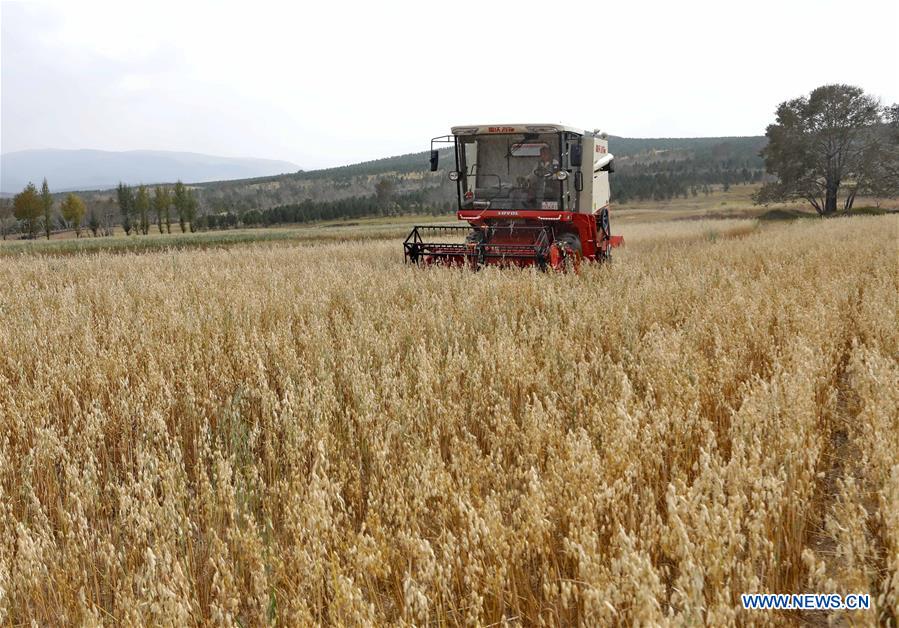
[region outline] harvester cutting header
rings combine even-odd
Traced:
[[[405,260],[415,263],[479,266],[490,264],[578,270],[581,260],[601,261],[610,258],[611,249],[623,243],[621,236],[611,236],[609,224],[609,173],[613,172],[613,155],[609,153],[607,135],[555,124],[513,124],[453,127],[450,135],[431,139],[430,169],[436,172],[440,155],[435,145],[452,144],[455,163],[448,177],[457,184],[458,218],[469,226],[416,226],[404,242]],[[429,240],[437,232],[457,235],[463,241],[440,243]]]

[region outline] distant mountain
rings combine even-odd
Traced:
[[[264,159],[242,158],[229,158],[196,153],[144,150],[119,152],[95,150],[27,150],[3,154],[0,158],[0,192],[6,194],[17,193],[30,181],[38,185],[45,176],[48,180],[52,191],[108,189],[117,185],[119,181],[129,184],[169,183],[179,179],[188,182],[201,182],[262,177],[299,171],[299,166],[289,162]]]

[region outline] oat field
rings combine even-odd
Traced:
[[[578,276],[491,270],[417,269],[403,266],[399,240],[252,244],[219,249],[56,255],[18,253],[0,258],[0,625],[714,625],[845,623],[897,625],[899,598],[899,218],[884,216],[764,225],[748,220],[626,224],[627,244],[610,267],[587,266]],[[838,614],[743,611],[740,592],[870,592],[870,611]]]

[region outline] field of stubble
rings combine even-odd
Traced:
[[[623,229],[628,243],[610,267],[588,267],[578,276],[490,270],[478,273],[403,267],[398,240],[290,245],[261,244],[224,249],[60,256],[21,254],[3,258],[0,267],[0,625],[123,624],[309,625],[314,624],[518,625],[780,624],[821,620],[817,615],[741,611],[740,592],[870,592],[873,609],[830,619],[895,625],[899,612],[899,331],[897,324],[899,220],[886,216],[759,226],[750,220],[635,224]]]

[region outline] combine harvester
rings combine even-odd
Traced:
[[[430,170],[437,171],[439,156],[434,144],[453,144],[456,165],[448,177],[457,184],[458,207],[457,218],[469,225],[433,226],[415,226],[404,242],[404,254],[406,262],[465,266],[476,269],[484,265],[517,266],[523,267],[535,265],[543,269],[578,270],[582,260],[601,261],[610,259],[612,248],[623,244],[623,237],[611,235],[609,224],[609,173],[613,172],[613,155],[609,153],[607,135],[554,124],[515,124],[452,127],[452,134],[431,140]],[[458,235],[456,243],[435,243],[431,238],[439,233]]]

